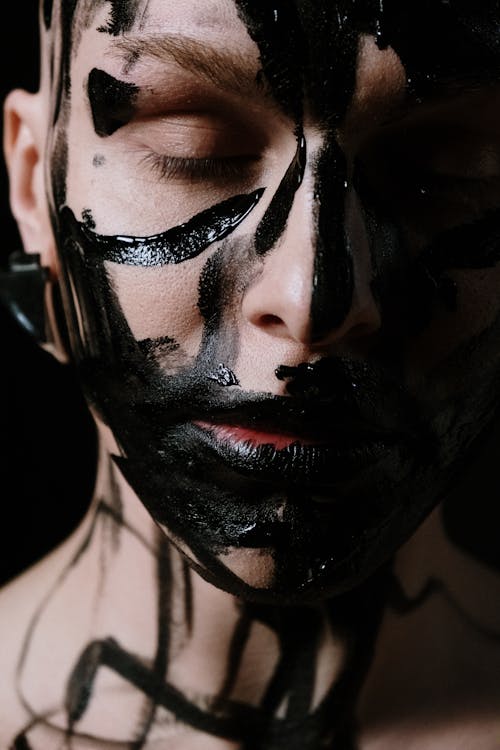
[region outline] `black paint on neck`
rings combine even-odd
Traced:
[[[43,19],[46,31],[50,29],[52,23],[53,5],[53,0],[43,0]]]

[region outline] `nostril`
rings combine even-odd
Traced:
[[[272,314],[265,314],[260,317],[260,323],[262,327],[268,328],[272,328],[283,325],[283,322],[281,318]]]

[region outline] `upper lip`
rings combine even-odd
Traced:
[[[369,439],[394,439],[398,437],[409,439],[418,439],[418,430],[412,422],[393,412],[379,411],[368,418],[357,408],[353,408],[353,404],[344,404],[334,401],[303,402],[293,397],[276,398],[216,409],[205,416],[199,415],[200,421],[214,425],[232,426],[252,430],[271,435],[283,435],[318,442],[330,442],[336,438]]]

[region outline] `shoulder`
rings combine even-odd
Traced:
[[[0,750],[6,750],[11,747],[14,738],[29,722],[31,718],[28,708],[24,705],[19,685],[19,670],[24,648],[30,625],[44,595],[54,581],[63,560],[72,552],[72,540],[68,540],[59,548],[0,590],[0,673],[2,677],[0,681]]]

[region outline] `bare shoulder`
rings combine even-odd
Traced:
[[[0,673],[2,677],[0,684],[0,746],[1,750],[9,748],[17,730],[29,721],[29,714],[23,706],[22,700],[17,689],[17,678],[18,666],[22,651],[24,638],[33,610],[33,605],[37,587],[42,581],[38,565],[9,584],[0,591]]]
[[[0,750],[10,750],[14,737],[31,719],[28,708],[24,705],[21,693],[18,687],[19,668],[25,643],[32,619],[44,596],[44,592],[49,590],[64,560],[71,552],[74,540],[70,539],[55,551],[0,590],[0,673],[3,677],[0,681]]]

